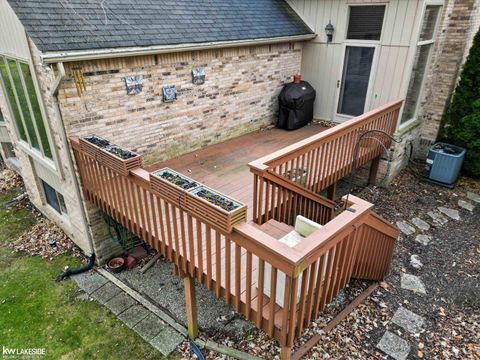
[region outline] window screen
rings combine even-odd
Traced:
[[[362,40],[380,40],[385,9],[385,6],[351,6],[350,11],[349,22],[347,34],[347,39]]]

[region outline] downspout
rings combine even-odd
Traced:
[[[61,124],[59,134],[64,147],[65,148],[71,172],[70,174],[73,179],[76,197],[81,202],[80,211],[85,227],[87,239],[90,246],[91,255],[94,255],[94,248],[93,241],[88,225],[88,221],[85,208],[83,204],[83,198],[80,189],[80,185],[76,175],[74,163],[69,143],[67,139],[67,134],[59,104],[58,97],[58,91],[61,83],[66,74],[63,63],[60,62],[56,64],[57,66],[58,74],[52,88],[52,97],[56,114]]]

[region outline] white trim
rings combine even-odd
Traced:
[[[18,139],[20,140],[15,143],[19,146],[20,149],[33,158],[34,161],[38,161],[40,162],[54,172],[58,172],[55,164],[53,160],[50,159],[43,156],[37,149],[33,148],[32,148],[25,143],[25,141]]]
[[[179,52],[234,47],[270,44],[288,42],[293,42],[309,40],[315,38],[318,34],[304,34],[306,35],[289,36],[248,40],[226,41],[202,43],[192,43],[186,44],[168,45],[141,47],[133,47],[90,50],[70,51],[54,52],[46,52],[41,55],[42,61],[46,63],[68,62],[77,61],[134,56],[148,55]]]
[[[427,0],[424,5],[422,11],[419,23],[418,24],[418,32],[414,46],[412,45],[414,49],[412,56],[410,60],[408,82],[407,81],[404,98],[406,100],[413,71],[413,66],[418,49],[422,46],[431,46],[428,55],[427,63],[420,87],[417,101],[413,117],[402,123],[403,114],[405,107],[405,100],[399,113],[397,127],[397,131],[400,131],[410,125],[417,120],[419,108],[420,108],[422,98],[424,94],[425,85],[427,78],[427,73],[431,64],[431,60],[436,40],[440,26],[443,7],[443,1],[439,0]],[[422,26],[425,19],[425,15],[427,6],[439,6],[440,8],[435,21],[435,27],[431,39],[422,41],[419,41]]]

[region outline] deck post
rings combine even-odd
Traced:
[[[334,201],[336,192],[336,187],[337,183],[336,182],[334,183],[328,187],[327,188],[327,198],[333,201]]]
[[[186,305],[187,319],[188,324],[187,331],[189,338],[194,339],[198,337],[198,330],[197,307],[196,294],[195,285],[195,281],[193,277],[185,273],[180,270],[180,275],[183,277],[185,294]]]
[[[381,156],[378,156],[371,161],[370,170],[369,174],[368,185],[374,185],[376,184],[376,180],[379,167],[380,159],[381,161]]]
[[[280,357],[281,360],[289,360],[291,359],[292,351],[291,347],[286,346],[282,346],[281,348]]]

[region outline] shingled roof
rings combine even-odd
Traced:
[[[311,34],[312,32],[284,0],[102,0],[8,0],[30,37],[42,52],[50,52],[103,49],[204,43],[284,37]]]

